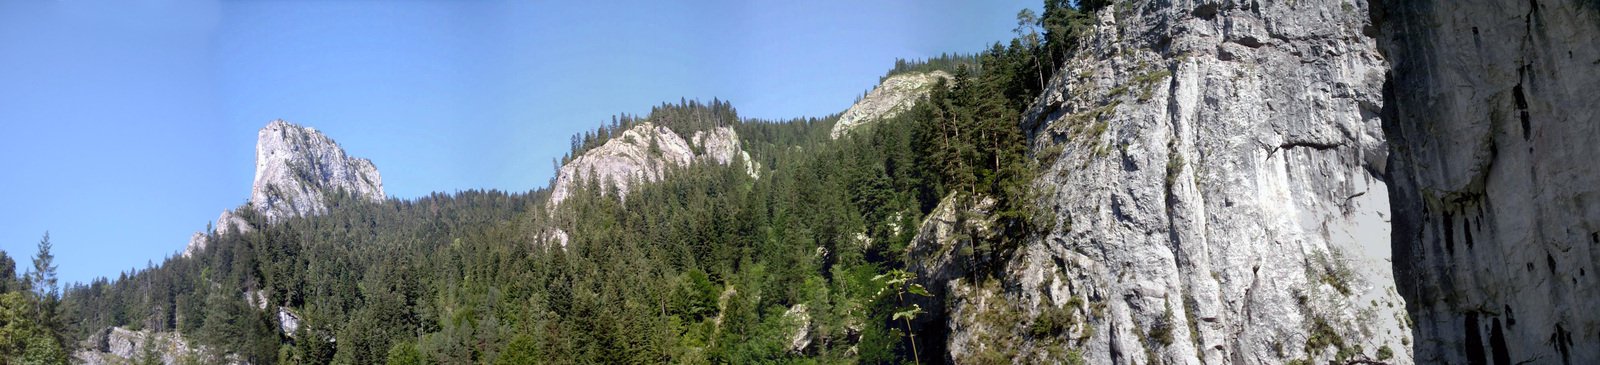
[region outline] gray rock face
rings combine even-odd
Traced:
[[[217,234],[225,234],[231,232],[247,233],[253,229],[247,221],[240,217],[232,210],[224,210],[219,216],[215,223],[214,229]]]
[[[281,120],[274,120],[258,132],[255,176],[252,188],[250,205],[237,209],[253,209],[270,223],[289,217],[321,214],[326,211],[326,200],[329,195],[342,191],[367,200],[378,201],[385,199],[380,174],[370,160],[347,156],[338,144],[315,129],[297,125]],[[234,210],[225,210],[218,217],[213,229],[217,235],[235,232],[245,233],[254,229]],[[207,242],[205,233],[196,233],[182,254],[186,257],[205,247]]]
[[[809,348],[813,340],[812,336],[812,332],[814,325],[811,320],[807,306],[804,304],[797,304],[783,313],[784,317],[793,322],[793,326],[788,337],[790,341],[787,348],[788,351],[794,353],[803,353]]]
[[[669,168],[683,167],[702,161],[709,161],[721,164],[730,164],[737,158],[742,159],[750,175],[756,176],[756,167],[742,149],[736,132],[730,127],[719,127],[709,131],[696,131],[689,141],[668,128],[645,122],[628,129],[600,146],[592,149],[573,159],[558,170],[556,182],[552,189],[550,206],[554,207],[567,198],[578,185],[591,180],[597,180],[602,187],[615,188],[621,198],[625,198],[633,185],[640,182],[658,181]]]
[[[197,363],[239,364],[244,363],[235,357],[219,357],[209,353],[203,348],[193,347],[179,333],[156,333],[145,330],[135,331],[120,327],[113,327],[96,334],[89,339],[88,344],[73,354],[74,362],[89,365],[142,363],[143,359],[152,358],[166,365]]]
[[[1048,166],[1036,184],[1044,192],[1040,207],[1057,218],[1055,230],[1020,249],[998,283],[951,287],[950,349],[953,359],[1002,357],[1021,362],[1057,362],[1074,355],[1096,364],[1193,363],[1280,364],[1294,360],[1381,359],[1390,364],[1412,363],[1402,301],[1394,291],[1388,248],[1388,189],[1380,174],[1387,154],[1379,116],[1386,65],[1371,38],[1362,34],[1369,26],[1365,3],[1330,0],[1302,0],[1293,2],[1171,1],[1122,1],[1100,13],[1079,55],[1067,62],[1028,116],[1036,154]]]
[[[1600,5],[1592,1],[1418,1],[1381,1],[1372,14],[1381,27],[1380,44],[1393,63],[1391,97],[1385,123],[1391,152],[1388,172],[1392,179],[1395,272],[1415,323],[1416,359],[1426,363],[1600,363],[1600,314],[1600,279],[1586,275],[1600,263],[1600,146],[1600,93],[1593,89],[1600,84]]]
[[[275,120],[259,131],[256,149],[256,169],[251,198],[251,205],[270,222],[288,217],[320,214],[326,211],[325,197],[339,190],[345,191],[357,197],[378,201],[385,198],[381,178],[376,168],[368,159],[348,157],[338,144],[313,128],[299,126],[280,120]]]
[[[830,133],[831,138],[837,139],[855,128],[875,120],[893,117],[911,108],[918,101],[926,97],[938,80],[952,78],[948,73],[941,71],[901,74],[887,78],[848,109],[840,116]]]

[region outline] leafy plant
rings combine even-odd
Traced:
[[[927,297],[931,295],[922,285],[910,282],[916,279],[916,274],[898,269],[873,277],[873,281],[882,281],[886,286],[878,293],[880,297],[885,295],[885,291],[892,291],[897,301],[901,306],[892,314],[892,320],[903,321],[911,344],[915,362],[920,364],[920,357],[916,345],[916,335],[912,328],[911,320],[925,312],[918,304],[905,305],[905,295],[909,294]]]

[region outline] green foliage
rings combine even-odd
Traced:
[[[729,102],[715,99],[708,103],[695,100],[682,99],[678,104],[665,103],[654,107],[646,118],[625,114],[614,116],[609,124],[603,124],[595,130],[572,136],[570,152],[559,160],[559,164],[564,164],[592,149],[600,146],[626,131],[640,124],[648,123],[667,128],[686,139],[697,131],[704,131],[719,127],[728,127],[739,123],[737,112]],[[653,153],[659,153],[659,148],[652,138],[649,149]]]
[[[39,315],[36,311],[38,299],[22,291],[12,291],[0,295],[0,360],[5,363],[26,364],[66,364],[67,353],[51,329],[43,325],[38,319]]]
[[[387,353],[385,364],[390,365],[423,365],[425,362],[415,343],[407,341],[402,341],[396,343]],[[535,362],[524,362],[524,364],[530,364]],[[506,358],[503,354],[502,359]],[[498,363],[506,363],[502,361]]]
[[[1064,307],[1048,306],[1041,309],[1040,314],[1034,321],[1030,327],[1030,334],[1035,338],[1039,338],[1058,337],[1065,333],[1069,328],[1077,322],[1074,314],[1075,306],[1069,305]]]
[[[1175,316],[1169,303],[1166,307],[1162,315],[1152,326],[1148,333],[1149,336],[1163,346],[1169,346],[1175,341],[1174,334]]]
[[[1344,338],[1335,331],[1331,324],[1321,317],[1313,317],[1308,329],[1309,334],[1305,342],[1306,351],[1309,353],[1319,353],[1331,346],[1342,351],[1345,347]]]
[[[37,246],[38,250],[33,260],[33,268],[28,274],[31,288],[47,301],[52,302],[59,297],[56,271],[57,267],[53,264],[54,255],[50,252],[53,246],[47,231]]]
[[[1378,360],[1388,360],[1393,358],[1394,353],[1392,349],[1387,345],[1382,345],[1377,351],[1376,355]]]
[[[1042,86],[1031,77],[1042,71],[1032,58],[1036,48],[1026,46],[1020,41],[1013,41],[1011,48],[996,44],[988,51],[978,56],[979,68],[958,67],[952,80],[938,84],[926,101],[918,104],[909,114],[916,122],[912,138],[917,149],[916,164],[923,171],[924,185],[920,190],[923,204],[933,203],[947,193],[957,194],[959,211],[965,211],[987,197],[997,199],[993,214],[1001,236],[993,240],[980,240],[972,250],[973,267],[977,273],[992,273],[1029,234],[1039,231],[1037,206],[1031,184],[1036,174],[1038,161],[1028,156],[1028,142],[1021,128],[1023,111]]]
[[[1044,52],[1051,65],[1059,65],[1069,59],[1083,40],[1092,32],[1093,19],[1091,13],[1109,4],[1110,0],[1046,0],[1040,19],[1041,26],[1044,30]],[[1072,5],[1077,2],[1077,8]]]
[[[917,60],[896,59],[894,66],[884,76],[880,77],[879,82],[900,74],[924,73],[936,71],[952,72],[962,67],[978,67],[977,54],[950,54],[946,53],[935,57]]]
[[[1320,268],[1315,278],[1325,284],[1329,285],[1342,294],[1348,296],[1354,293],[1354,287],[1360,280],[1358,275],[1345,261],[1343,254],[1337,251],[1317,252],[1312,258],[1315,265],[1307,267]]]
[[[1088,363],[1086,359],[1083,356],[1080,350],[1073,349],[1068,351],[1064,362],[1069,365],[1087,365]]]
[[[541,363],[545,361],[540,359],[548,358],[541,351],[540,345],[537,338],[530,334],[524,333],[514,336],[499,355],[494,364],[512,365]]]

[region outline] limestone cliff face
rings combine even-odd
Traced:
[[[149,358],[163,365],[203,363],[224,364],[246,364],[235,356],[221,356],[212,353],[205,348],[191,345],[180,333],[156,333],[145,330],[131,330],[121,327],[111,327],[91,336],[73,355],[73,362],[89,365],[142,363]]]
[[[250,204],[237,209],[249,209],[269,223],[291,217],[326,213],[326,198],[341,191],[361,199],[380,201],[385,198],[380,174],[370,160],[351,157],[334,141],[313,128],[305,127],[276,119],[260,130],[256,147],[256,166]],[[215,233],[247,232],[254,228],[235,210],[222,211],[213,228]],[[183,255],[188,256],[206,246],[206,235],[202,232],[192,237]]]
[[[854,129],[875,120],[893,117],[912,108],[916,102],[926,97],[939,80],[952,78],[948,73],[941,71],[901,74],[886,78],[877,86],[843,113],[839,118],[830,133],[831,138],[837,139]]]
[[[1334,0],[1287,1],[1122,1],[1097,13],[1094,30],[1075,59],[1068,60],[1023,123],[1032,132],[1035,153],[1047,166],[1037,182],[1043,209],[1058,218],[1054,231],[1021,248],[997,284],[949,283],[948,349],[958,363],[996,357],[1025,362],[1053,362],[1075,355],[1097,364],[1196,363],[1280,364],[1295,360],[1379,359],[1392,364],[1412,363],[1402,301],[1394,291],[1388,255],[1388,189],[1380,174],[1387,154],[1379,117],[1386,66],[1373,39],[1362,33],[1370,27],[1365,3]]]
[[[251,198],[251,205],[270,222],[289,217],[320,214],[326,211],[325,197],[341,190],[357,197],[377,201],[385,198],[380,175],[370,160],[347,156],[337,143],[313,128],[299,126],[277,119],[259,131],[256,149],[256,169]]]
[[[742,150],[737,133],[730,127],[718,127],[708,131],[696,131],[688,140],[666,127],[644,122],[624,131],[619,135],[571,160],[558,170],[556,182],[552,189],[550,206],[554,207],[567,198],[578,185],[593,180],[603,187],[615,188],[621,198],[625,198],[634,183],[658,181],[669,168],[685,167],[698,162],[707,161],[725,165],[741,159],[751,176],[758,176],[749,154]]]
[[[1600,363],[1600,278],[1586,275],[1600,262],[1600,94],[1600,2],[1592,1],[1422,0],[1414,1],[1378,1],[1372,13],[1382,32],[1378,39],[1393,65],[1385,132],[1389,139],[1395,270],[1416,326],[1416,357],[1419,362],[1468,364],[1555,363],[1580,364]]]

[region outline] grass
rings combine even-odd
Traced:
[[[1169,148],[1169,159],[1166,168],[1166,183],[1169,188],[1175,184],[1177,178],[1183,170],[1185,161],[1181,154],[1174,148]]]
[[[1153,72],[1149,72],[1135,77],[1131,82],[1142,87],[1142,91],[1138,99],[1142,102],[1147,101],[1153,97],[1154,89],[1158,82],[1164,80],[1170,76],[1172,72],[1162,69]]]
[[[1067,331],[1070,327],[1076,323],[1076,319],[1072,311],[1076,308],[1071,306],[1060,307],[1050,306],[1041,309],[1040,315],[1034,319],[1033,323],[1030,327],[1030,333],[1035,339],[1039,339],[1059,336]]]
[[[1172,344],[1174,340],[1173,327],[1174,315],[1169,301],[1162,316],[1149,332],[1149,336],[1154,339],[1163,346],[1168,346]]]
[[[1319,252],[1312,257],[1316,264],[1321,268],[1320,273],[1315,274],[1317,280],[1332,287],[1345,296],[1353,295],[1354,285],[1358,279],[1356,273],[1346,264],[1342,254],[1336,251]]]
[[[1316,353],[1331,346],[1343,351],[1345,348],[1345,341],[1324,318],[1318,317],[1314,317],[1308,330],[1309,335],[1306,341],[1305,345],[1307,353]]]

